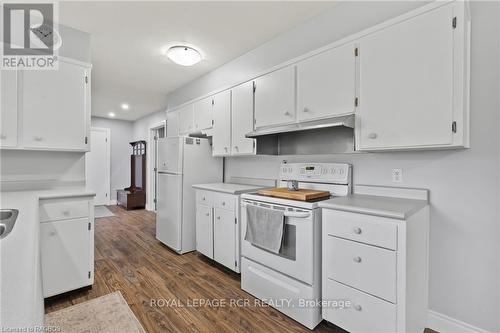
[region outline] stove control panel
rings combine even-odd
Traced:
[[[349,184],[351,180],[352,166],[346,163],[290,163],[282,162],[280,170],[280,180],[293,180],[315,182],[341,184]]]

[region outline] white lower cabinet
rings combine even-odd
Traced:
[[[323,318],[328,321],[350,332],[422,332],[426,327],[428,282],[428,233],[429,211],[427,206],[405,220],[327,209],[322,209],[322,278]],[[340,307],[338,301],[343,301]]]
[[[239,195],[235,195],[197,189],[196,194],[196,250],[208,257],[218,262],[236,272],[240,273],[239,236],[240,225],[239,212]]]
[[[43,292],[44,297],[49,297],[93,284],[94,276],[94,224],[93,201],[91,197],[76,198],[44,199],[40,200],[40,240]]]

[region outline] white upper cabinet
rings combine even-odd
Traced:
[[[356,84],[356,61],[355,50],[356,46],[353,42],[348,44],[329,50],[299,63],[297,67],[297,118],[299,122],[320,118],[324,118],[352,113],[355,111]]]
[[[357,129],[356,148],[362,150],[455,147],[468,145],[467,102],[468,94],[466,80],[467,33],[466,21],[464,19],[463,3],[455,2],[415,16],[366,36],[360,40],[360,84],[359,107],[356,125]]]
[[[194,109],[194,131],[198,131],[208,129],[212,127],[212,97],[208,97],[210,98],[205,98],[194,103],[193,107]]]
[[[295,122],[295,66],[290,66],[270,73],[256,79],[255,82],[256,86],[255,95],[255,128],[291,123]]]
[[[212,141],[213,145],[213,156],[228,156],[231,152],[231,90],[227,90],[213,96],[214,103],[213,108],[214,125],[213,126],[213,137]]]
[[[0,109],[0,147],[15,147],[17,144],[17,71],[9,70],[1,70],[0,73],[1,80]]]
[[[177,111],[178,115],[178,130],[180,135],[185,135],[194,132],[194,123],[193,104],[189,104],[189,105],[183,107]]]
[[[90,71],[87,67],[60,59],[58,70],[37,71],[33,70],[23,71],[21,83],[22,106],[21,110],[23,131],[23,147],[27,148],[59,150],[74,150],[87,151],[89,147],[90,103]]]
[[[246,138],[246,134],[253,131],[253,116],[254,112],[253,107],[254,103],[253,98],[253,82],[247,82],[232,89],[232,111],[231,123],[232,135],[232,146],[231,151],[232,155],[244,155],[255,154],[255,139]]]
[[[178,112],[167,112],[166,115],[166,137],[175,137],[179,136],[179,127]]]

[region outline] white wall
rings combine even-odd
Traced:
[[[133,127],[133,134],[134,140],[149,140],[149,132],[150,128],[158,126],[159,123],[166,120],[166,115],[165,111],[159,111],[139,119],[134,122]]]
[[[499,245],[499,183],[500,150],[498,128],[500,123],[498,98],[499,90],[497,72],[499,54],[495,54],[499,37],[499,4],[495,2],[472,2],[471,7],[473,29],[472,38],[471,95],[471,149],[464,150],[359,154],[345,154],[314,156],[271,157],[265,156],[227,159],[227,177],[233,176],[276,177],[280,161],[285,158],[300,161],[327,161],[351,162],[354,166],[354,183],[362,184],[396,185],[391,182],[391,168],[402,168],[404,181],[400,186],[429,188],[431,195],[430,278],[430,309],[474,326],[493,332],[500,332],[499,313],[500,250]],[[423,2],[344,2],[314,19],[301,25],[174,92],[168,96],[169,107],[173,107],[189,100],[231,84],[299,55],[419,6]]]
[[[93,127],[106,128],[110,129],[110,150],[111,148],[110,157],[111,161],[110,172],[111,193],[110,198],[112,201],[116,200],[116,190],[130,186],[130,156],[132,152],[129,142],[133,142],[133,123],[129,121],[111,119],[96,117],[92,117],[91,126]]]

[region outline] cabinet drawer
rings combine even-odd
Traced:
[[[331,210],[323,209],[323,232],[329,235],[336,236],[368,244],[395,250],[397,249],[397,226],[392,219],[360,214]]]
[[[351,241],[346,240],[331,236],[326,236],[325,250],[323,253],[326,266],[326,276],[332,279],[370,294],[380,297],[394,303],[396,302],[396,272],[397,264],[395,251],[388,250]]]
[[[90,212],[89,211],[90,201],[87,199],[76,199],[45,199],[40,201],[40,222],[55,221],[59,220],[81,218],[88,217]]]
[[[328,279],[324,284],[323,301],[334,300],[342,300],[350,302],[350,307],[341,308],[323,307],[323,315],[324,319],[350,332],[395,332],[397,323],[396,318],[396,305],[390,303]]]
[[[218,193],[216,193],[214,204],[215,208],[217,208],[229,210],[234,210],[235,208],[235,198],[233,195]]]
[[[199,205],[200,204],[207,206],[212,206],[214,198],[213,199],[214,194],[215,193],[203,190],[196,190],[196,201]]]

